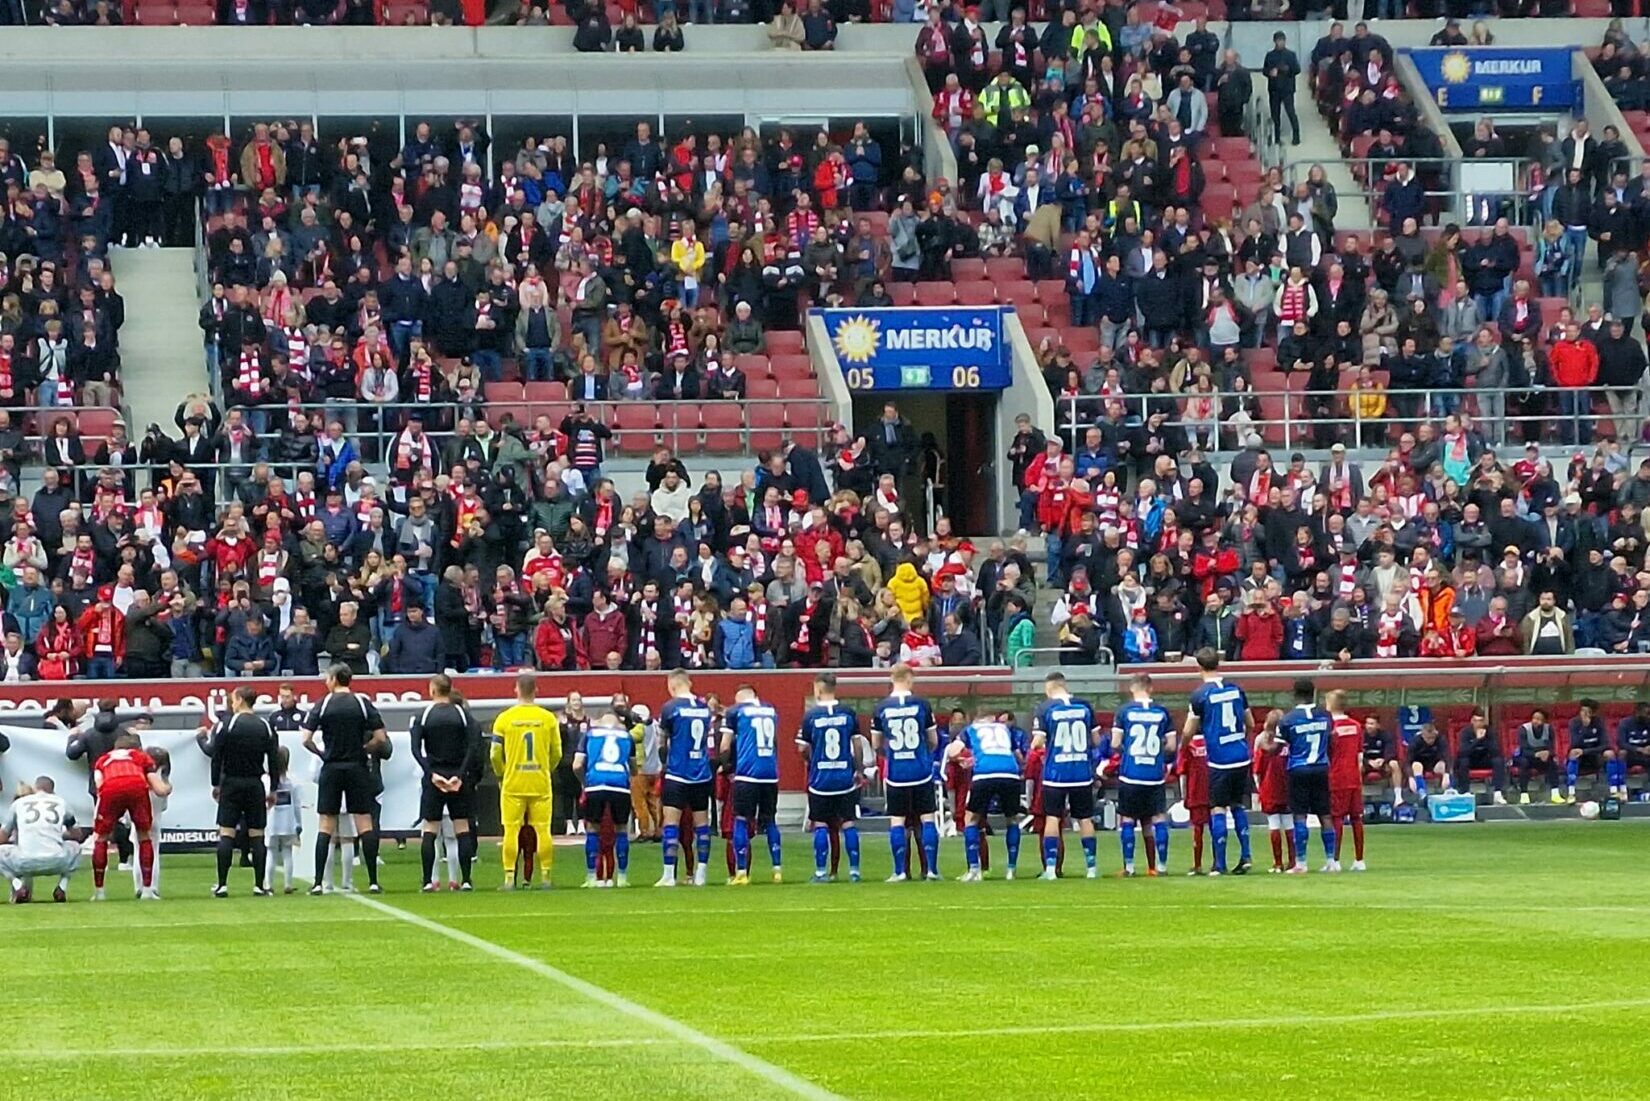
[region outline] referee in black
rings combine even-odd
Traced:
[[[304,720],[304,748],[322,758],[317,799],[319,826],[315,846],[315,876],[310,895],[322,895],[325,867],[339,813],[347,810],[354,818],[362,861],[369,875],[369,894],[383,893],[378,882],[379,841],[372,818],[382,786],[368,760],[389,744],[382,717],[372,702],[350,690],[352,673],[348,665],[334,664],[326,672],[327,693]],[[322,747],[316,747],[316,734],[321,735]]]
[[[254,896],[268,896],[265,883],[266,849],[264,838],[270,796],[263,777],[277,775],[276,753],[279,740],[267,720],[253,713],[257,693],[250,685],[236,688],[231,699],[232,714],[221,720],[212,734],[209,752],[213,798],[218,802],[217,883],[212,895],[219,898],[228,897],[227,878],[234,860],[237,833],[244,828],[250,841],[254,882]]]
[[[444,674],[435,674],[428,683],[430,703],[410,724],[410,750],[423,772],[420,808],[422,823],[421,852],[424,893],[438,890],[433,881],[437,841],[443,810],[452,818],[458,851],[462,891],[472,891],[471,870],[477,846],[472,831],[475,787],[480,770],[480,730],[466,705],[454,699],[452,681]]]

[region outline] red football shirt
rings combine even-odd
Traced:
[[[1178,753],[1176,767],[1184,781],[1184,804],[1189,808],[1210,807],[1209,780],[1207,761],[1207,746],[1203,736],[1200,732],[1183,743]]]
[[[1257,739],[1253,756],[1253,770],[1258,782],[1263,807],[1271,805],[1283,805],[1288,803],[1287,754],[1265,751]]]
[[[152,758],[141,749],[114,749],[100,757],[94,766],[99,788],[147,786],[147,774],[156,771],[157,767]]]
[[[1361,791],[1363,778],[1363,724],[1359,720],[1344,715],[1334,719],[1331,732],[1329,782],[1332,791]]]

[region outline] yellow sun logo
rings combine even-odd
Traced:
[[[880,322],[860,315],[843,320],[838,326],[832,341],[840,358],[850,363],[861,364],[869,362],[877,353],[880,341]]]
[[[1448,54],[1443,58],[1441,68],[1442,77],[1445,82],[1452,84],[1459,84],[1464,83],[1471,77],[1471,61],[1466,53],[1457,51]]]

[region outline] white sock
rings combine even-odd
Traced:
[[[355,846],[355,839],[345,839],[340,842],[339,849],[339,857],[341,868],[342,887],[346,890],[352,889],[353,884],[353,866]]]

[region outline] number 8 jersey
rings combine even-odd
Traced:
[[[1042,781],[1045,786],[1062,787],[1083,787],[1094,783],[1094,767],[1090,753],[1094,720],[1093,709],[1087,702],[1069,697],[1047,701],[1037,712],[1033,730],[1044,735],[1047,755],[1045,761]]]

